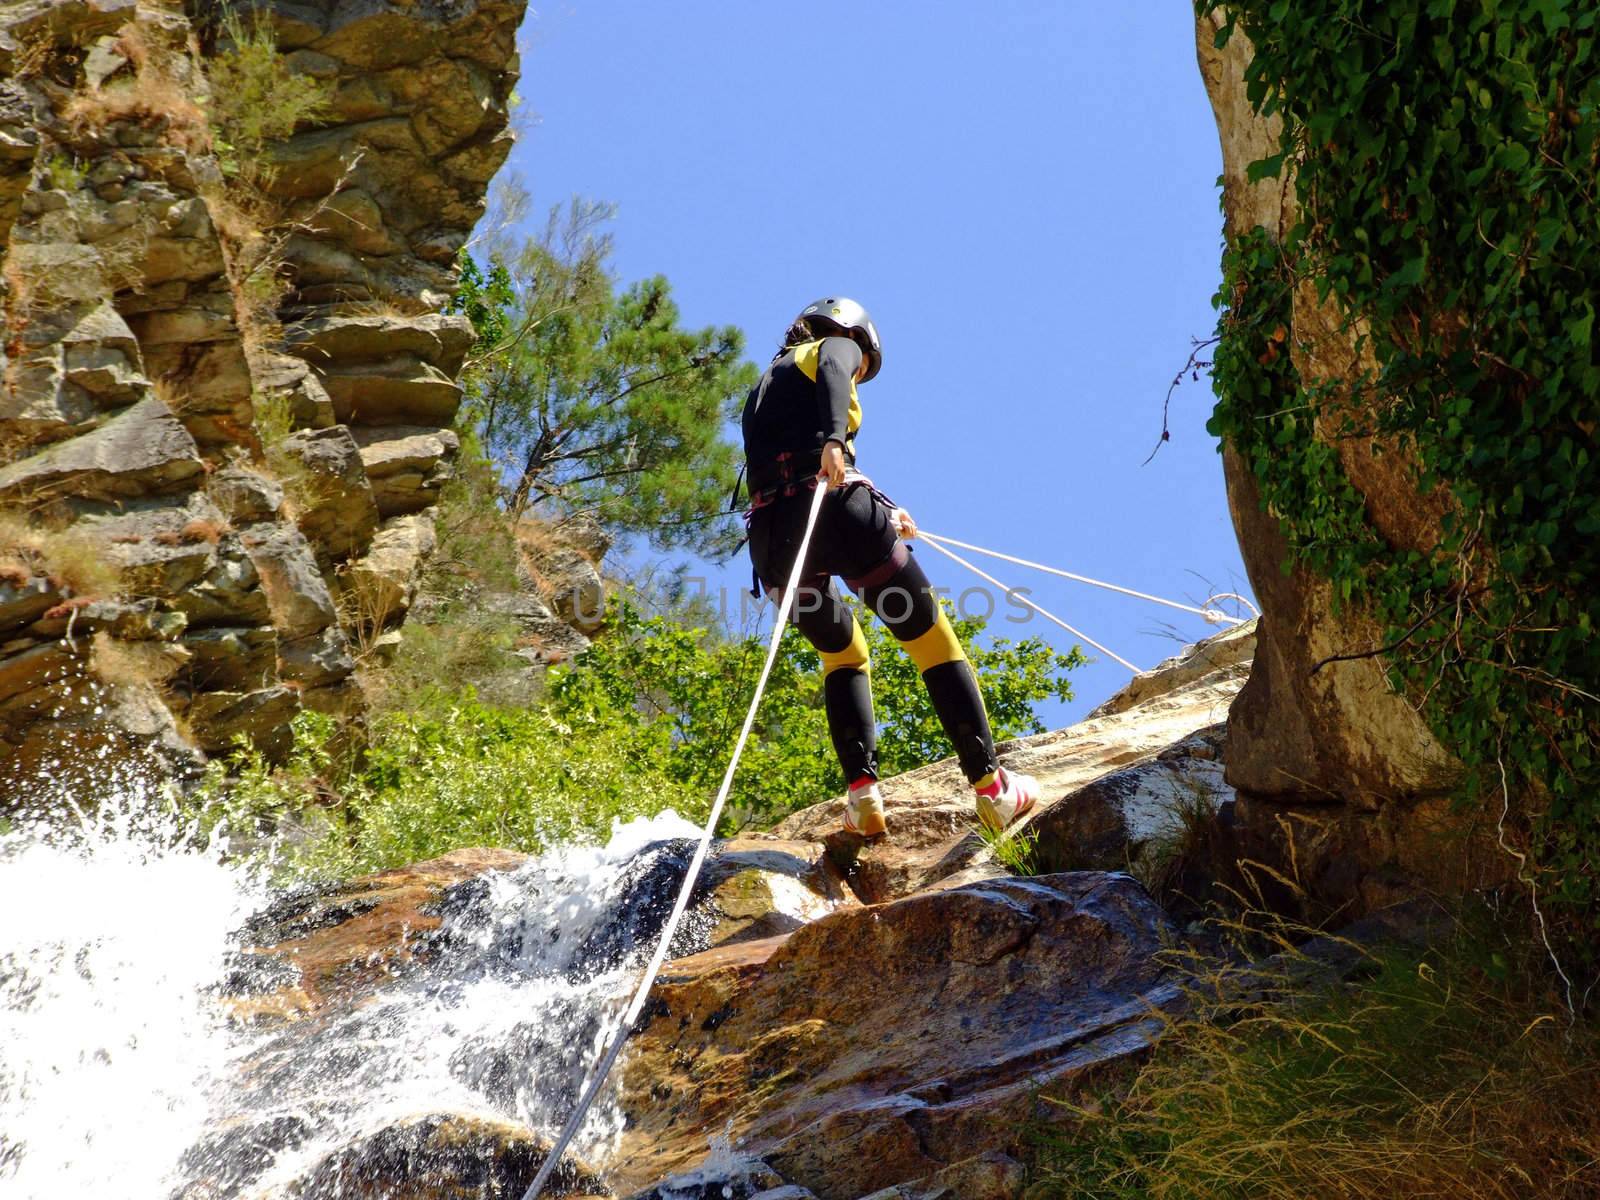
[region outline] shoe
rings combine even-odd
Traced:
[[[978,789],[976,802],[978,815],[982,824],[994,833],[999,833],[1032,809],[1038,799],[1039,785],[1035,778],[1025,774],[1010,772],[1003,768],[997,768],[994,782],[986,788]]]
[[[848,790],[844,814],[843,827],[848,832],[869,839],[883,836],[887,830],[882,798],[876,782],[869,780],[853,786]]]

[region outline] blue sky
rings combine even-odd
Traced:
[[[1214,588],[1248,590],[1227,510],[1216,443],[1203,430],[1212,400],[1205,376],[1174,393],[1171,442],[1142,467],[1160,432],[1162,398],[1196,338],[1211,332],[1220,247],[1218,140],[1195,63],[1191,9],[1184,0],[1106,6],[1063,2],[754,4],[723,0],[575,0],[540,8],[526,23],[521,94],[530,122],[510,161],[542,210],[575,194],[617,204],[615,264],[623,280],[665,273],[689,324],[738,324],[761,364],[801,305],[835,291],[866,303],[883,333],[885,368],[862,392],[861,468],[930,530],[1195,604]],[[986,568],[1143,668],[1209,628],[1196,618],[999,563]],[[1104,658],[1073,676],[1078,699],[1047,714],[1053,722],[1074,719],[1126,681],[1127,671]],[[959,590],[980,581],[927,548],[922,561],[936,582]],[[1040,634],[1065,647],[1071,639],[1042,620],[1018,627],[995,621],[999,634]],[[731,590],[749,582],[743,558],[712,576]]]

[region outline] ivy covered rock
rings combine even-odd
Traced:
[[[1319,908],[1362,909],[1411,888],[1457,891],[1510,879],[1526,854],[1542,890],[1574,917],[1600,905],[1593,864],[1599,844],[1600,651],[1592,633],[1600,618],[1600,468],[1597,464],[1593,278],[1600,254],[1592,217],[1600,74],[1595,12],[1586,6],[1531,1],[1491,6],[1342,0],[1290,5],[1198,3],[1200,64],[1222,134],[1226,248],[1214,380],[1231,509],[1262,616],[1254,669],[1229,718],[1227,768],[1246,845],[1280,876],[1278,888]]]

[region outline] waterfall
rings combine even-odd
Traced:
[[[608,846],[556,848],[509,872],[490,873],[450,889],[434,955],[360,1005],[297,1021],[253,1024],[234,1016],[228,997],[274,988],[286,964],[243,951],[297,897],[271,889],[262,871],[229,860],[221,838],[204,843],[141,799],[107,803],[72,827],[28,825],[0,836],[0,1190],[7,1199],[253,1197],[296,1193],[328,1157],[405,1121],[438,1113],[463,1114],[548,1132],[559,1125],[617,1018],[632,967],[658,931],[684,869],[693,826],[669,813],[617,827]],[[603,1159],[622,1125],[615,1106],[598,1105],[576,1147],[590,1159]]]

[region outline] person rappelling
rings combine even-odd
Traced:
[[[777,353],[745,401],[742,424],[750,505],[745,515],[752,566],[761,586],[776,600],[795,563],[816,486],[828,488],[803,565],[790,619],[818,652],[824,666],[824,703],[831,739],[847,784],[844,829],[870,839],[886,834],[887,823],[880,791],[867,641],[855,616],[832,582],[838,575],[887,627],[916,665],[975,797],[979,819],[992,830],[1002,830],[1036,804],[1039,789],[1035,778],[1000,767],[977,680],[943,606],[908,544],[918,533],[911,515],[888,499],[856,466],[855,440],[863,420],[856,384],[873,380],[883,363],[879,333],[863,305],[843,297],[828,297],[806,306],[787,329]]]

